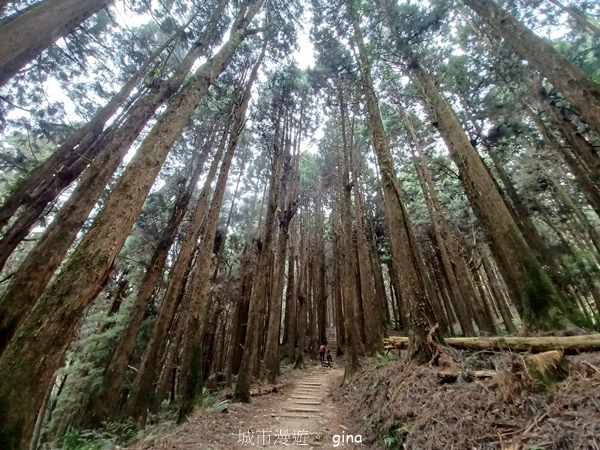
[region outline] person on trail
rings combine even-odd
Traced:
[[[333,367],[332,356],[330,349],[327,349],[327,353],[326,357],[327,359],[327,363],[328,367]]]
[[[320,363],[323,364],[325,360],[325,346],[323,345],[321,345],[319,349],[319,355]]]

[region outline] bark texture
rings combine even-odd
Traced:
[[[370,70],[370,63],[357,20],[353,20],[353,27],[358,46],[361,63],[361,78],[367,106],[369,125],[373,144],[379,167],[383,192],[387,231],[390,243],[394,269],[399,276],[402,299],[409,317],[406,323],[410,340],[408,359],[417,364],[427,363],[431,358],[431,351],[427,341],[427,335],[436,321],[427,292],[424,270],[412,227],[402,200],[387,137],[381,116]]]
[[[4,85],[8,80],[43,51],[54,43],[57,39],[70,33],[84,21],[112,2],[112,0],[45,0],[35,4],[3,22],[0,31],[0,41],[2,45],[0,49],[0,86]]]
[[[582,70],[561,54],[547,41],[537,36],[506,11],[499,7],[494,0],[462,0],[466,5],[472,9],[509,43],[522,58],[526,60],[543,76],[548,79],[579,113],[583,118],[596,132],[600,134],[600,86],[592,81]]]
[[[421,65],[416,57],[405,50],[410,55],[409,69],[413,78],[419,85],[425,97],[433,119],[449,150],[451,157],[459,170],[459,177],[475,214],[490,240],[492,250],[498,262],[505,280],[517,305],[519,312],[528,327],[540,329],[560,328],[566,326],[562,315],[568,311],[560,293],[556,290],[518,228],[477,152],[470,142],[452,108],[436,87],[434,82]]]
[[[262,4],[259,0],[252,7],[248,15],[236,20],[229,38],[214,56],[198,68],[195,74],[172,100],[164,113],[150,132],[127,168],[88,232],[56,279],[36,305],[22,325],[0,359],[0,408],[7,411],[7,417],[0,425],[0,434],[10,433],[15,438],[7,448],[12,449],[26,449],[32,435],[37,413],[53,375],[64,359],[65,353],[85,309],[97,295],[109,275],[112,266],[170,149],[210,86],[230,62],[237,48],[247,35],[246,28]]]

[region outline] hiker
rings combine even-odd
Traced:
[[[321,364],[323,364],[325,360],[325,346],[322,344],[319,349],[319,357]]]
[[[327,363],[328,367],[333,367],[332,356],[330,349],[327,349],[327,353],[326,357],[327,359]]]

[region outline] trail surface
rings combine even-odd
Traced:
[[[341,384],[344,371],[341,367],[330,368],[312,364],[307,369],[290,371],[281,378],[287,386],[276,393],[253,398],[251,404],[228,404],[226,412],[219,412],[218,408],[199,411],[184,424],[173,428],[144,442],[137,443],[131,449],[221,450],[259,448],[286,449],[321,449],[340,448],[344,449],[359,448],[350,442],[351,431],[345,425],[349,421],[333,402],[330,392]]]

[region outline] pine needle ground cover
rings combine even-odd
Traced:
[[[514,450],[569,449],[600,450],[600,354],[596,353],[567,357],[569,368],[568,376],[560,382],[544,384],[533,374],[517,370],[518,362],[524,356],[509,354],[477,354],[461,353],[457,359],[461,364],[458,368],[460,373],[484,369],[497,372],[494,377],[483,379],[460,378],[452,382],[445,382],[440,375],[446,368],[426,366],[418,367],[407,365],[400,360],[387,358],[371,359],[364,363],[352,381],[335,392],[334,397],[356,422],[353,427],[366,438],[368,448],[379,449],[506,449]]]

